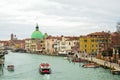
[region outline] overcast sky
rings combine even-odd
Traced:
[[[108,31],[110,30],[112,32],[116,31],[116,23],[120,21],[120,0],[0,0],[0,40],[9,40],[10,38],[10,34],[12,33],[16,35],[19,39],[30,38],[32,33],[35,29],[36,23],[38,23],[40,31],[44,34],[44,33],[48,33],[50,35],[67,35],[74,36],[85,35],[92,32],[101,31]]]

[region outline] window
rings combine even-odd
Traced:
[[[92,52],[94,52],[94,49],[92,49]]]
[[[87,52],[86,48],[84,51]]]
[[[87,42],[87,40],[84,40],[84,42]]]
[[[93,47],[94,47],[93,43],[92,46]]]
[[[70,46],[70,41],[69,44]]]
[[[93,38],[91,41],[92,42],[94,42]]]
[[[99,47],[97,44],[96,47]]]

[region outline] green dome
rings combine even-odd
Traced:
[[[33,33],[32,32],[31,38],[36,39],[43,39],[44,36],[43,36],[42,32],[39,31],[39,28],[37,24],[36,29]]]

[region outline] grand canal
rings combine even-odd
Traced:
[[[3,74],[1,69],[0,71],[0,80],[118,80],[120,79],[120,75],[115,75],[111,74],[109,69],[104,69],[100,67],[101,68],[84,68],[80,65],[82,65],[82,63],[78,64],[80,63],[70,63],[70,62],[66,60],[65,61],[63,57],[50,56],[42,55],[33,54],[21,53],[15,53],[9,52],[9,54],[5,55],[5,63],[3,71]],[[43,75],[39,74],[39,64],[43,62],[46,62],[50,64],[51,65],[52,73],[52,74],[47,75]],[[11,72],[7,70],[7,65],[10,64],[14,64],[15,66],[15,71]]]

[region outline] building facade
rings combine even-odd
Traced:
[[[50,36],[45,40],[45,49],[46,53],[53,54],[65,53],[66,54],[68,52],[75,50],[75,49],[78,50],[78,46],[75,44],[79,43],[79,38],[77,37],[73,37],[59,36],[60,37],[56,36],[58,37]]]
[[[89,54],[93,54],[92,53],[96,54],[101,52],[109,50],[108,49],[109,46],[110,48],[111,38],[111,37],[109,33],[105,32],[94,32],[96,33],[92,33],[85,36],[80,36],[80,50],[81,52],[85,52]]]
[[[42,53],[44,49],[44,36],[40,30],[39,32],[39,28],[38,23],[35,28],[35,29],[31,35],[31,38],[27,39],[25,39],[25,50],[27,50],[27,52],[38,53]],[[47,34],[46,33],[46,35],[47,35]]]

